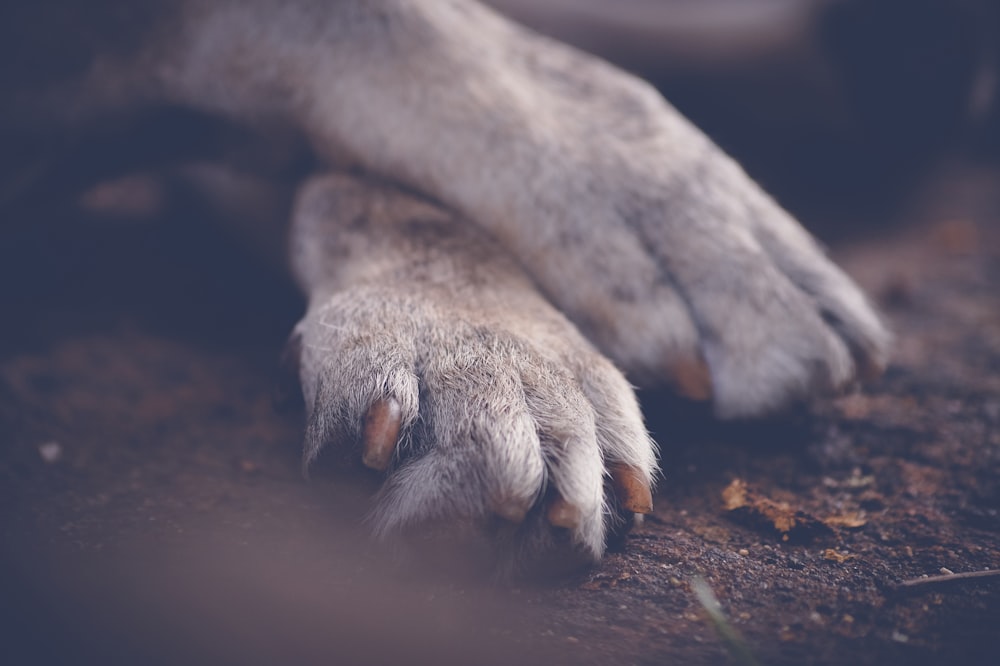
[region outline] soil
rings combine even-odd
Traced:
[[[763,423],[716,424],[702,407],[650,394],[641,397],[660,448],[663,472],[653,514],[594,569],[569,580],[499,585],[462,576],[398,565],[399,556],[367,542],[360,521],[372,480],[325,475],[303,482],[298,455],[303,413],[272,408],[275,358],[302,305],[289,285],[264,270],[212,226],[182,219],[155,225],[62,218],[33,220],[0,248],[0,581],[0,633],[7,663],[529,663],[1000,664],[1000,577],[950,577],[1000,569],[1000,217],[999,174],[981,167],[951,164],[931,179],[887,220],[831,243],[833,254],[875,297],[898,335],[893,364],[881,379],[857,391]],[[715,592],[726,620],[721,634],[691,589],[698,576]]]

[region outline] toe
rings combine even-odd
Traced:
[[[540,496],[545,477],[545,469],[535,422],[528,410],[520,385],[510,368],[499,365],[488,355],[475,357],[455,352],[428,363],[423,372],[424,395],[421,405],[421,419],[412,432],[412,449],[386,481],[371,519],[376,533],[383,538],[416,523],[445,518],[484,520],[496,515],[510,523],[520,523]]]
[[[597,441],[617,491],[620,507],[637,513],[649,513],[635,510],[652,506],[651,493],[656,472],[656,446],[646,430],[638,401],[627,381],[611,364],[600,356],[577,356],[575,369],[584,395],[594,409]]]
[[[525,396],[537,425],[548,471],[550,500],[545,512],[550,525],[570,529],[573,541],[596,558],[603,554],[605,537],[603,485],[604,463],[598,442],[594,409],[583,393],[576,378],[567,370],[544,361],[539,361],[529,367],[522,368]]]
[[[363,325],[345,326],[334,319],[335,313],[328,310],[322,313],[310,312],[299,327],[302,333],[300,368],[301,385],[308,411],[302,464],[306,470],[327,446],[336,447],[353,460],[360,460],[367,466],[380,471],[388,470],[399,442],[405,441],[418,415],[419,399],[417,378],[413,370],[412,341],[384,335],[380,338],[359,335]]]
[[[755,235],[779,269],[795,284],[813,299],[817,308],[826,322],[846,343],[854,359],[857,376],[862,379],[876,378],[885,369],[892,337],[859,288],[846,274],[830,261],[814,239],[784,211],[775,206],[768,206],[766,201],[757,201],[752,207]]]
[[[546,517],[548,521],[552,526],[569,530],[574,532],[579,530],[584,520],[584,514],[582,510],[557,493],[548,505],[546,512]]]

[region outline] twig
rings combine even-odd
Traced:
[[[707,613],[716,631],[731,655],[742,666],[759,666],[759,663],[734,627],[730,624],[724,614],[720,603],[711,588],[705,580],[699,576],[694,576],[690,582],[691,588],[699,602]]]
[[[914,587],[924,585],[929,585],[955,582],[972,579],[987,578],[1000,576],[1000,570],[990,570],[986,571],[977,571],[957,573],[911,579],[901,582],[898,587]]]

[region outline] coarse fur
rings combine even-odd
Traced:
[[[83,21],[122,21],[127,29],[83,30],[94,38],[53,54],[42,81],[7,58],[0,80],[12,91],[0,112],[0,135],[30,146],[30,138],[81,132],[105,119],[159,106],[196,110],[266,135],[300,136],[321,171],[350,168],[379,178],[318,174],[302,185],[291,218],[291,269],[308,296],[308,310],[296,330],[300,351],[299,372],[309,414],[305,456],[309,462],[326,447],[359,448],[365,414],[374,401],[392,398],[402,410],[399,442],[371,516],[376,535],[385,536],[451,520],[478,526],[496,545],[498,559],[515,568],[529,567],[565,550],[591,561],[602,556],[608,533],[623,512],[607,479],[611,465],[625,463],[649,486],[655,475],[655,454],[628,382],[669,385],[712,399],[719,417],[753,417],[841,387],[885,363],[890,337],[856,285],[827,259],[812,238],[732,161],[645,83],[610,65],[522,28],[472,0],[195,0],[145,4],[142,12],[104,0]],[[558,529],[545,521],[545,507],[556,495],[580,512],[580,519]],[[48,15],[14,2],[7,20],[35,17],[44,32]],[[6,48],[31,51],[31,43],[12,34]]]

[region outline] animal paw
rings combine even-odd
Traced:
[[[300,350],[300,378],[309,413],[304,455],[307,466],[325,451],[335,449],[383,475],[369,520],[379,538],[443,531],[484,542],[496,565],[510,571],[562,568],[600,558],[610,533],[623,527],[632,515],[651,512],[655,454],[630,386],[614,366],[591,347],[570,322],[543,300],[521,270],[484,236],[441,210],[394,191],[335,176],[310,183],[298,200],[293,240],[297,273],[311,295],[307,313],[296,329]]]

